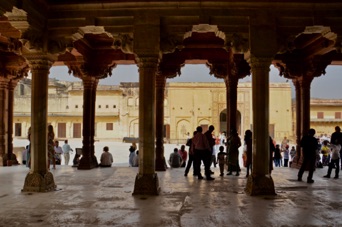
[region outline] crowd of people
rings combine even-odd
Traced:
[[[185,168],[184,176],[188,176],[191,167],[193,166],[193,175],[199,179],[214,180],[212,176],[214,172],[210,169],[212,165],[218,165],[220,170],[220,176],[224,176],[224,169],[226,165],[227,171],[226,175],[232,175],[239,176],[241,171],[239,156],[239,149],[243,145],[243,165],[246,169],[246,179],[252,171],[252,130],[246,130],[242,143],[240,138],[236,129],[231,129],[229,136],[222,132],[217,136],[214,135],[214,126],[210,125],[207,131],[203,133],[202,127],[198,125],[191,138],[189,132],[186,145],[181,145],[179,149],[175,147],[173,153],[169,155],[168,163],[171,168]],[[340,164],[340,160],[342,156],[342,135],[340,127],[336,126],[335,131],[330,138],[325,135],[319,138],[315,137],[316,132],[315,129],[310,129],[307,134],[303,136],[300,142],[301,152],[296,152],[295,146],[290,147],[290,141],[286,136],[279,145],[269,136],[270,151],[269,170],[270,175],[274,167],[290,167],[294,163],[299,163],[298,181],[302,181],[302,178],[305,171],[309,171],[307,178],[307,183],[314,183],[313,174],[315,168],[319,168],[328,167],[327,173],[323,178],[330,178],[334,168],[335,170],[335,179],[339,179]],[[60,165],[62,154],[64,157],[65,165],[69,165],[70,155],[73,151],[66,139],[62,147],[59,145],[59,141],[55,139],[53,127],[49,124],[47,132],[48,143],[47,150],[47,168],[56,169],[56,165]],[[139,152],[135,143],[132,143],[129,149],[129,156],[128,161],[130,167],[139,167]],[[99,167],[111,167],[113,162],[113,157],[109,150],[108,146],[104,146],[100,161]],[[23,152],[23,164],[30,168],[31,160],[30,144],[28,144]],[[74,166],[78,166],[81,155],[76,152],[73,162]],[[204,174],[201,173],[201,165],[204,164]],[[28,140],[30,141],[31,131],[29,128],[28,135]],[[188,152],[185,146],[189,147]]]

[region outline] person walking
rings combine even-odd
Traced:
[[[70,158],[70,152],[71,154],[73,150],[68,143],[68,140],[65,140],[63,146],[62,145],[63,154],[65,162],[65,165],[68,165]]]
[[[338,179],[339,177],[339,169],[340,171],[339,163],[340,155],[341,145],[336,142],[338,144],[331,144],[331,158],[330,162],[328,166],[328,170],[327,175],[324,176],[324,178],[330,178],[331,173],[333,168],[335,168],[335,175],[334,179]]]
[[[136,155],[135,151],[136,151],[137,148],[135,143],[132,143],[132,144],[129,149],[130,154],[129,155],[129,166],[132,167],[134,166],[134,159]]]
[[[302,177],[304,172],[307,168],[309,172],[307,179],[307,183],[314,183],[313,177],[313,173],[315,169],[316,159],[316,152],[318,145],[317,139],[314,136],[316,132],[315,129],[311,128],[308,132],[308,134],[304,136],[301,140],[300,145],[302,147],[303,151],[303,162],[298,173],[298,181],[302,181]]]

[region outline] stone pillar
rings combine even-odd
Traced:
[[[8,148],[8,159],[9,161],[13,152],[13,118],[14,100],[14,89],[16,86],[18,82],[18,80],[14,79],[12,81],[11,79],[8,85],[8,136],[7,140]]]
[[[22,192],[28,192],[30,191],[39,192],[53,191],[56,187],[52,173],[47,168],[47,129],[48,97],[48,78],[49,70],[52,65],[51,61],[45,59],[41,60],[31,60],[30,62],[32,75],[31,98],[31,135],[30,139],[31,159],[31,171],[27,174]]]
[[[6,166],[8,158],[6,157],[8,148],[7,146],[8,126],[8,85],[9,79],[5,77],[1,76],[0,79],[0,166]]]
[[[273,180],[270,174],[269,165],[270,156],[269,135],[268,127],[269,123],[269,69],[271,62],[271,58],[256,58],[252,57],[251,60],[252,76],[253,115],[253,152],[252,173],[249,177],[247,182],[246,191],[249,195],[274,195],[275,192]]]
[[[156,123],[155,114],[155,94],[156,90],[155,87],[158,58],[156,57],[139,57],[139,127],[139,172],[136,177],[133,195],[137,195],[141,194],[148,195],[158,195],[160,190],[158,177],[155,171],[155,121]]]
[[[301,126],[302,132],[301,132],[303,136],[307,134],[310,128],[310,89],[313,78],[312,76],[302,76],[299,81],[301,93]]]
[[[226,89],[226,94],[227,102],[226,100],[227,106],[227,136],[231,135],[230,134],[231,129],[235,129],[237,130],[236,116],[237,112],[237,94],[238,78],[234,76],[230,75],[229,75],[223,80],[225,81]]]
[[[90,77],[83,77],[82,79],[84,88],[83,95],[83,124],[82,137],[83,135],[82,157],[79,164],[78,169],[91,169],[97,167],[98,163],[97,164],[96,158],[94,154],[94,138],[95,110],[96,92],[96,88],[98,83],[98,79],[88,76]]]
[[[164,97],[166,81],[166,77],[160,74],[156,76],[156,127],[155,125],[156,131],[156,162],[155,160],[156,171],[165,171],[167,168],[165,159],[164,154],[164,145],[163,147],[164,141]]]
[[[296,101],[296,147],[297,155],[299,155],[300,157],[301,149],[300,143],[302,136],[302,127],[301,129],[302,124],[302,120],[301,115],[302,111],[301,98],[301,93],[300,84],[298,80],[299,79],[294,79],[293,82],[295,87]]]

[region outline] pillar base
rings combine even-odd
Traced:
[[[55,184],[53,175],[51,172],[47,171],[45,174],[41,174],[37,172],[29,172],[26,177],[25,180],[24,187],[22,190],[22,192],[46,192],[53,191],[55,190],[57,186]]]
[[[155,167],[155,171],[166,171],[167,167],[165,157],[161,157],[163,158],[156,159]]]
[[[79,164],[77,168],[80,170],[87,170],[95,168],[99,167],[98,166],[98,164],[96,156],[94,156],[89,158],[83,157],[81,158]]]
[[[273,180],[271,176],[254,176],[250,175],[248,178],[247,183],[245,190],[245,192],[249,195],[253,196],[262,195],[276,195],[275,191],[274,184]]]
[[[137,174],[135,181],[135,183],[133,195],[159,195],[160,190],[158,177],[156,173],[152,174],[147,174],[143,175]]]

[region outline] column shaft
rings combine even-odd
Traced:
[[[14,100],[14,89],[16,86],[18,81],[16,80],[12,80],[9,82],[8,91],[8,158],[10,159],[11,156],[13,152],[13,118]]]
[[[164,154],[164,145],[163,147],[164,141],[164,95],[165,89],[166,79],[167,78],[162,75],[157,75],[156,78],[156,127],[155,125],[156,131],[156,162],[155,160],[156,171],[165,171],[166,169],[166,165]]]
[[[8,83],[9,79],[2,77],[0,77],[0,166],[6,166],[7,164],[8,157],[7,156],[8,145],[7,141],[8,131]]]
[[[273,180],[270,175],[270,157],[269,122],[269,67],[272,60],[268,58],[251,58],[252,76],[252,85],[253,107],[253,142],[252,174],[249,176],[246,187],[246,192],[251,195],[274,195],[275,192]]]
[[[83,94],[83,124],[82,137],[83,135],[82,157],[79,164],[78,169],[91,169],[98,166],[94,159],[94,138],[95,108],[95,102],[96,98],[94,96],[94,89],[96,94],[97,79],[93,77],[84,77],[83,80],[84,89]]]
[[[228,75],[225,79],[226,88],[227,100],[227,132],[229,136],[229,134],[231,129],[236,129],[237,131],[237,118],[236,120],[237,112],[237,94],[238,78],[233,76]]]
[[[31,62],[32,65],[31,70],[32,74],[31,99],[31,132],[30,141],[31,163],[31,170],[26,177],[24,187],[22,191],[31,191],[42,192],[51,191],[56,188],[52,173],[47,168],[47,133],[48,99],[48,78],[49,70],[52,64],[49,60],[38,60]]]
[[[310,129],[310,88],[313,77],[307,77],[305,78],[303,77],[300,82],[301,90],[301,120],[302,128],[301,126],[302,131],[302,135],[306,135],[307,134],[309,129]]]
[[[156,123],[155,114],[155,89],[156,77],[158,58],[152,58],[148,57],[140,59],[139,72],[139,172],[136,178],[133,195],[142,194],[158,195],[160,190],[158,177],[155,171],[155,121]]]

